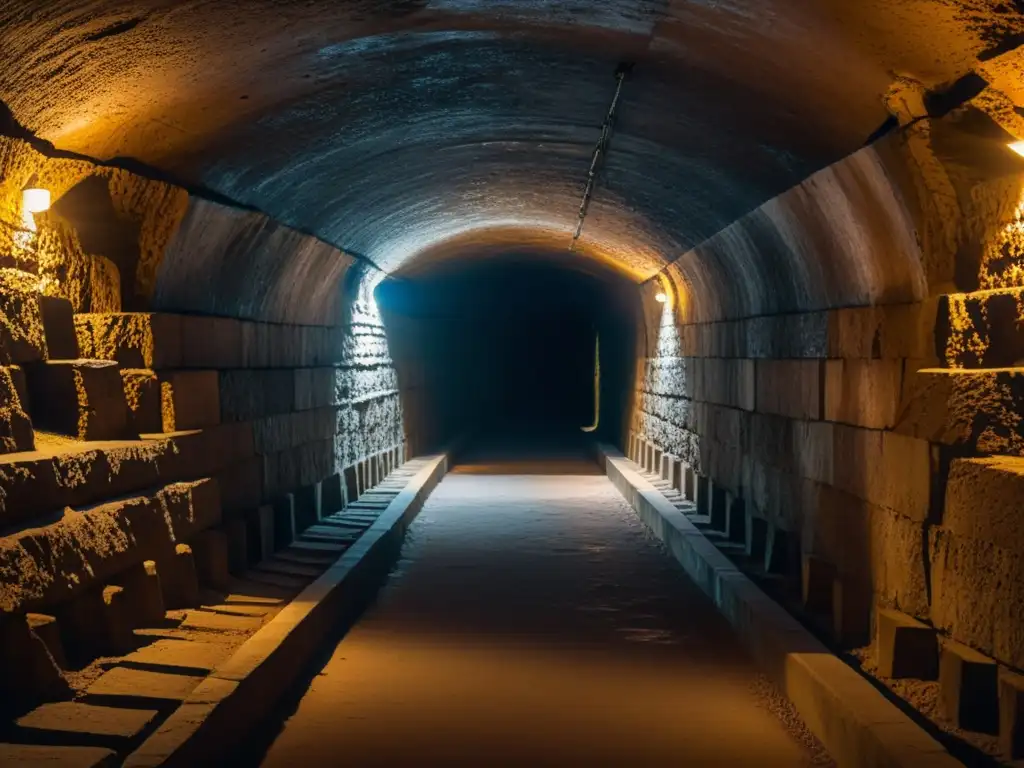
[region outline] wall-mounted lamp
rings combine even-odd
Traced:
[[[663,304],[667,302],[668,298],[667,294],[663,292],[659,292],[659,293],[655,295],[655,300],[659,303]]]
[[[31,214],[43,213],[51,208],[51,196],[50,191],[46,189],[33,187],[23,190],[22,200],[24,212]]]
[[[1010,149],[1019,155],[1024,156],[1024,141],[1017,141],[1012,143],[1008,144],[1008,148]]]

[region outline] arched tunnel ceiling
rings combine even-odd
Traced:
[[[420,252],[444,253],[465,245],[492,253],[529,243],[564,255],[573,231],[592,151],[615,87],[614,70],[623,59],[637,64],[623,91],[616,131],[584,230],[580,253],[601,257],[640,280],[767,199],[862,145],[887,117],[881,96],[897,74],[912,77],[930,87],[952,81],[972,68],[978,54],[1024,30],[1012,4],[972,0],[405,0],[320,3],[295,0],[91,0],[12,0],[0,6],[0,96],[21,124],[58,147],[100,158],[130,157],[254,207],[392,271]]]

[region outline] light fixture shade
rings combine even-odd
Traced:
[[[655,300],[659,303],[666,303],[668,298],[666,294],[662,292],[660,292],[655,296]]]
[[[25,212],[34,214],[48,211],[51,205],[51,196],[49,190],[38,188],[31,188],[23,190],[23,205]]]

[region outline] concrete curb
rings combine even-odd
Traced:
[[[341,557],[206,678],[181,705],[143,744],[126,758],[124,767],[227,765],[252,728],[265,720],[331,631],[390,567],[401,545],[406,530],[449,467],[447,454],[430,457],[426,466],[418,472],[379,517]]]
[[[821,741],[841,768],[923,768],[954,768],[963,765],[865,679],[837,657],[779,605],[769,598],[698,530],[692,522],[634,468],[634,464],[613,447],[599,445],[599,460],[611,480],[644,522],[667,547],[689,575],[714,602],[733,627],[756,662],[795,707],[812,733]]]

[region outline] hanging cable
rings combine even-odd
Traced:
[[[607,151],[611,136],[620,96],[625,78],[632,69],[632,63],[621,63],[617,69],[616,74],[617,83],[615,93],[601,129],[601,134],[593,153],[582,201],[579,209],[577,225],[569,248],[570,252],[574,251],[577,243],[581,235],[596,181],[596,177],[603,158]]]

